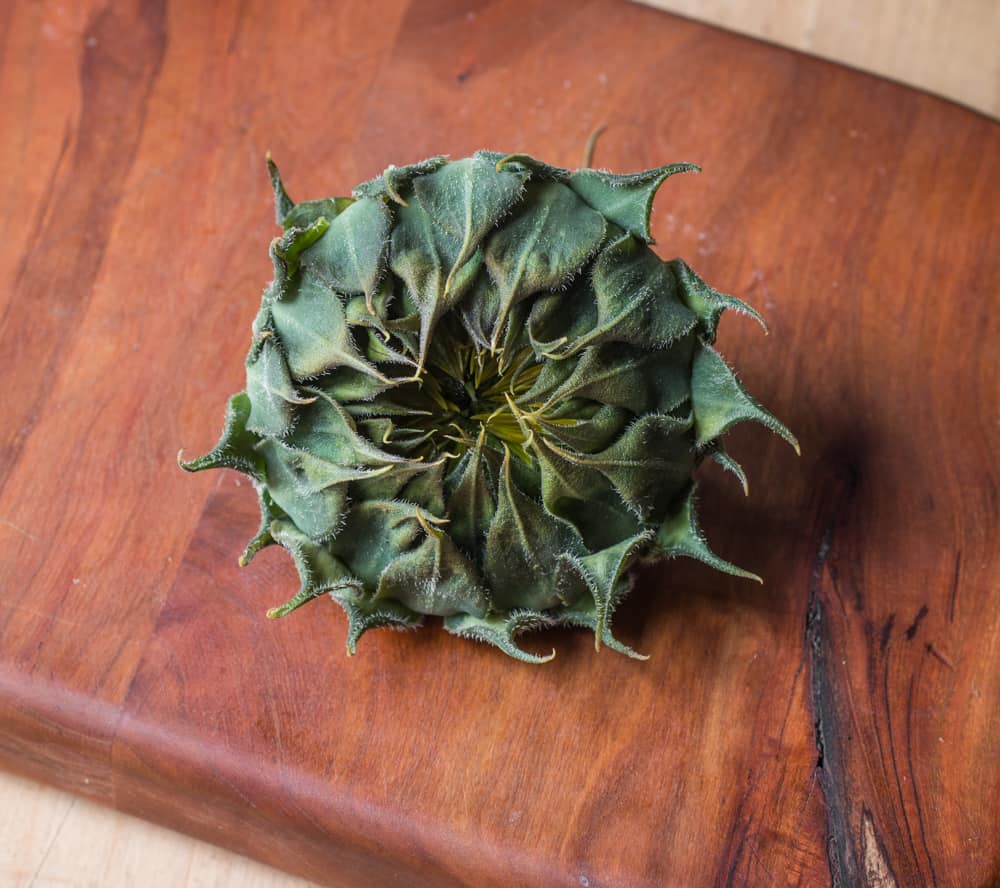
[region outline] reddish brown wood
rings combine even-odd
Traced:
[[[0,434],[0,754],[4,765],[335,885],[470,886],[809,884],[989,885],[1000,878],[1000,590],[997,583],[997,294],[1000,289],[1000,126],[986,119],[902,87],[624,3],[396,2],[345,4],[325,17],[305,2],[91,3],[0,3],[0,280],[4,418]],[[287,557],[270,549],[242,572],[234,561],[256,524],[253,493],[233,475],[184,477],[173,461],[179,445],[198,453],[214,443],[226,396],[240,386],[249,324],[269,272],[270,200],[261,157],[271,147],[298,198],[340,193],[391,163],[491,146],[573,164],[596,124],[609,124],[597,161],[621,171],[695,159],[705,174],[671,181],[658,201],[654,227],[665,255],[683,254],[707,279],[747,297],[769,316],[771,337],[741,321],[726,321],[719,342],[755,391],[802,439],[801,460],[760,430],[741,430],[731,443],[751,474],[751,499],[707,469],[701,502],[716,549],[768,578],[762,590],[686,562],[646,573],[619,620],[624,639],[653,656],[645,665],[594,650],[585,633],[558,633],[556,662],[531,668],[437,631],[366,636],[356,659],[344,657],[344,618],[324,601],[277,623],[263,617],[296,583]]]

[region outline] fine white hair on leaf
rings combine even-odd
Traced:
[[[370,628],[414,628],[426,613],[449,613],[445,627],[533,663],[545,660],[513,644],[515,634],[553,624],[589,626],[608,647],[635,656],[610,633],[613,611],[633,587],[635,564],[685,553],[721,570],[737,570],[710,552],[696,520],[692,474],[704,456],[722,453],[719,439],[734,422],[755,419],[792,442],[792,434],[753,399],[710,344],[725,308],[758,317],[749,306],[710,287],[680,259],[664,262],[650,248],[649,212],[659,185],[685,164],[628,174],[589,170],[578,174],[519,155],[484,152],[451,169],[441,156],[394,167],[354,188],[355,202],[328,197],[283,214],[288,227],[269,249],[274,278],[261,292],[261,308],[253,322],[246,389],[232,402],[223,438],[209,454],[184,468],[232,467],[251,476],[262,514],[261,529],[246,551],[276,542],[290,550],[303,586],[283,608],[287,613],[324,589],[349,612],[348,649]],[[431,222],[419,238],[400,227],[424,213]],[[392,246],[403,242],[409,256],[405,281]],[[302,281],[333,296],[299,299]],[[283,199],[271,173],[278,213]]]

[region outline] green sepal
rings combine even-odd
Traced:
[[[344,609],[348,619],[348,628],[346,640],[347,652],[349,656],[355,656],[357,643],[363,634],[371,629],[388,628],[399,630],[415,629],[423,624],[423,617],[415,613],[401,603],[389,600],[383,600],[367,603],[334,589],[329,596]]]
[[[340,405],[330,400],[319,389],[309,389],[316,402],[300,413],[298,425],[284,439],[266,438],[255,447],[265,461],[267,486],[275,502],[314,540],[328,539],[336,533],[344,517],[348,502],[350,484],[368,481],[388,473],[405,459],[382,451],[358,434],[353,422]]]
[[[282,226],[287,230],[293,228],[306,228],[314,224],[318,219],[323,218],[330,222],[354,203],[354,199],[343,197],[335,197],[306,201],[296,205],[281,221]]]
[[[266,612],[269,618],[281,618],[322,594],[335,590],[351,589],[360,595],[361,585],[357,578],[352,577],[346,566],[329,552],[327,548],[313,541],[290,521],[278,520],[271,525],[271,533],[275,541],[291,553],[299,574],[301,582],[299,591],[285,603]]]
[[[359,420],[374,417],[383,418],[387,417],[417,420],[423,419],[433,415],[430,410],[414,407],[415,397],[412,392],[412,388],[401,387],[381,393],[368,401],[344,404],[343,408],[348,414]]]
[[[364,358],[373,365],[384,364],[397,364],[412,368],[415,364],[406,355],[388,345],[385,338],[372,326],[362,330],[355,331],[355,339],[360,340],[359,347]]]
[[[519,647],[514,640],[517,634],[548,627],[554,625],[552,618],[549,614],[540,611],[524,610],[515,610],[503,616],[479,617],[463,614],[446,617],[443,622],[446,630],[455,635],[491,644],[513,658],[529,664],[539,664],[551,661],[556,655],[555,648],[549,656],[534,655]]]
[[[376,589],[382,573],[395,558],[417,545],[424,533],[417,517],[418,507],[411,503],[392,500],[365,500],[353,503],[346,516],[342,529],[330,544],[331,551],[349,566],[352,572],[362,580],[368,589]]]
[[[637,415],[654,412],[666,413],[690,397],[689,372],[695,338],[690,336],[667,349],[650,351],[622,342],[605,342],[586,349],[577,362],[559,361],[545,363],[534,386],[520,400],[527,402],[544,399],[548,403],[557,403],[573,398],[586,398],[603,404],[622,407]]]
[[[752,398],[720,355],[707,344],[696,350],[692,366],[691,383],[691,395],[695,419],[696,444],[701,448],[714,441],[736,424],[746,421],[753,421],[763,425],[782,437],[799,453],[800,449],[796,438],[784,425]]]
[[[519,489],[512,479],[510,450],[505,453],[498,484],[496,512],[485,537],[484,572],[491,588],[494,607],[504,610],[519,606],[542,610],[564,603],[566,597],[577,597],[565,588],[567,579],[559,569],[561,555],[578,553],[582,548],[570,528],[550,515],[537,503]]]
[[[379,200],[363,198],[353,203],[331,221],[327,233],[301,255],[303,267],[310,271],[321,281],[338,292],[346,294],[363,293],[369,298],[375,293],[384,271],[391,216],[385,204]]]
[[[546,511],[573,526],[581,536],[587,549],[592,551],[605,548],[636,533],[639,526],[638,519],[623,503],[611,484],[600,472],[570,460],[541,435],[533,435],[529,448],[537,461],[541,485],[541,496]]]
[[[434,516],[442,518],[446,517],[446,510],[443,481],[446,468],[446,459],[442,458],[432,463],[418,463],[425,469],[413,473],[401,491],[400,498],[406,501],[415,503],[423,510]],[[395,469],[393,473],[398,473],[400,469]]]
[[[434,515],[440,515],[441,511],[436,509],[438,493],[436,489],[438,482],[436,477],[426,484],[420,481],[421,476],[429,472],[436,473],[444,469],[445,458],[430,463],[411,460],[404,463],[397,464],[392,472],[352,483],[352,497],[359,502],[374,500],[399,500],[421,506]],[[416,485],[409,490],[410,485]]]
[[[284,186],[277,166],[274,162],[269,151],[265,155],[266,164],[274,196],[276,224],[282,225],[285,218],[295,205],[287,193]]]
[[[586,415],[580,416],[584,411],[576,406],[576,402],[568,402],[552,417],[541,417],[538,422],[546,437],[580,454],[589,455],[604,450],[620,437],[634,417],[629,411],[619,407],[605,404],[589,405],[597,410],[585,410]],[[576,408],[578,417],[570,417],[571,408]],[[566,419],[557,415],[565,412]]]
[[[286,286],[298,271],[302,254],[318,242],[330,227],[330,221],[324,216],[318,216],[306,227],[291,227],[280,236],[272,240],[269,250],[275,274],[274,281],[267,291],[270,298],[281,298]]]
[[[583,200],[609,220],[647,243],[652,242],[650,222],[653,199],[662,183],[673,174],[691,171],[701,171],[699,166],[689,163],[677,163],[633,174],[615,174],[595,169],[580,169],[573,173],[568,184]]]
[[[374,470],[339,464],[324,459],[304,450],[295,449],[274,438],[266,438],[257,445],[257,450],[265,461],[268,490],[275,501],[303,532],[315,541],[324,540],[333,536],[341,525],[348,502],[348,482],[388,471],[389,466]]]
[[[589,275],[583,275],[573,281],[565,292],[538,295],[531,303],[526,325],[526,334],[537,359],[561,358],[560,351],[569,343],[574,343],[593,332],[598,322],[598,310]]]
[[[284,297],[288,289],[297,278],[301,254],[318,240],[330,226],[328,220],[321,216],[305,228],[293,227],[271,241],[269,250],[274,276],[264,292],[260,308],[252,326],[253,337],[247,360],[248,364],[255,360],[265,339],[273,334],[272,307],[276,301]]]
[[[262,478],[262,461],[254,449],[259,437],[247,430],[247,424],[251,411],[251,404],[246,392],[239,392],[231,397],[227,405],[223,431],[217,444],[209,453],[190,461],[184,461],[181,457],[182,450],[178,455],[178,465],[187,472],[198,472],[206,469],[229,468],[242,472],[256,479]]]
[[[419,356],[420,347],[419,343],[420,319],[419,314],[414,314],[397,317],[387,318],[384,322],[385,329],[402,344],[404,350],[415,364]]]
[[[642,521],[654,520],[668,504],[663,498],[671,499],[690,477],[694,467],[694,454],[689,434],[692,422],[690,417],[681,418],[660,414],[645,414],[634,421],[613,444],[598,453],[584,454],[559,451],[563,458],[590,469],[596,469],[608,479],[624,501]]]
[[[285,438],[288,444],[331,463],[349,467],[378,467],[404,464],[406,458],[382,449],[375,443],[358,434],[355,422],[342,405],[331,398],[322,388],[303,388],[304,392],[314,396],[314,403],[299,412],[296,428]]]
[[[462,458],[457,471],[458,481],[448,499],[449,512],[451,517],[450,534],[465,551],[472,553],[478,552],[486,541],[488,531],[493,524],[496,511],[496,505],[485,470],[483,450],[484,435],[480,435],[476,443]]]
[[[461,245],[450,234],[440,229],[422,205],[416,203],[400,208],[391,237],[389,267],[405,284],[420,316],[418,365],[422,368],[436,323],[464,294],[473,283],[483,261],[482,251],[475,249],[460,263]]]
[[[393,384],[389,379],[379,379],[365,372],[343,365],[325,373],[321,380],[317,380],[311,387],[319,390],[331,400],[353,407],[352,402],[366,403],[374,399]]]
[[[488,274],[479,274],[465,298],[458,303],[457,310],[463,329],[480,350],[489,350],[500,309],[500,292]]]
[[[374,433],[373,437],[391,446],[394,452],[404,458],[416,461],[420,458],[420,451],[425,450],[433,433],[424,429],[404,426],[395,426],[391,420],[384,418],[362,420],[359,424],[359,429],[366,435]]]
[[[284,356],[272,336],[263,341],[254,360],[248,364],[246,372],[247,385],[246,390],[251,407],[246,425],[249,430],[262,436],[286,434],[293,425],[293,406],[310,404],[316,398],[304,397],[296,391]]]
[[[460,246],[444,288],[445,293],[450,291],[452,282],[459,269],[471,258],[479,243],[520,198],[529,173],[525,171],[505,170],[498,172],[495,166],[487,157],[477,154],[472,157],[448,163],[435,172],[415,179],[413,185],[416,196],[435,224],[458,241]]]
[[[349,324],[363,325],[378,329],[387,339],[390,334],[387,324],[390,319],[390,312],[395,296],[392,275],[386,275],[373,295],[369,297],[358,295],[348,298],[345,303],[345,316]]]
[[[383,195],[403,206],[409,205],[402,195],[414,178],[432,173],[444,166],[447,161],[446,155],[438,155],[416,163],[399,167],[390,164],[382,175],[360,184],[352,192],[356,198],[364,197],[375,198]]]
[[[596,323],[592,329],[577,338],[572,338],[565,347],[550,356],[559,360],[574,355],[591,344],[608,341],[623,342],[649,349],[664,349],[694,329],[697,322],[696,316],[677,298],[675,280],[653,251],[629,234],[625,234],[602,249],[594,263],[592,283],[597,312]]]
[[[714,289],[708,285],[681,258],[676,258],[665,264],[671,269],[677,282],[680,298],[698,317],[703,338],[709,343],[714,342],[720,317],[727,308],[749,316],[758,322],[766,334],[769,330],[762,316],[748,304],[737,298]]]
[[[553,166],[538,160],[526,154],[517,153],[503,156],[495,161],[495,168],[499,171],[509,165],[515,165],[527,169],[531,174],[531,181],[546,180],[564,183],[569,181],[572,172],[568,169]],[[491,161],[494,153],[489,152]],[[487,151],[479,153],[486,155]]]
[[[263,483],[255,483],[261,514],[261,521],[257,533],[247,544],[238,561],[240,568],[248,565],[259,551],[277,542],[271,531],[271,526],[274,521],[287,519],[287,515],[274,501]]]
[[[679,498],[675,512],[663,522],[657,531],[654,546],[657,553],[664,557],[686,556],[700,561],[722,572],[763,583],[759,576],[736,566],[718,556],[710,549],[698,524],[695,505],[695,493],[696,485],[692,483],[688,490]]]
[[[360,350],[367,361],[374,365],[385,364],[393,364],[411,369],[417,365],[402,351],[392,348],[387,342],[385,337],[373,327],[368,327],[362,330],[356,330],[354,334],[356,340],[360,340]]]
[[[271,309],[273,327],[283,347],[290,372],[298,380],[310,378],[337,367],[348,367],[368,375],[382,385],[388,384],[387,378],[358,352],[345,317],[344,307],[339,296],[310,273],[304,273],[288,291],[283,298],[273,303]]]
[[[725,470],[736,476],[742,487],[745,496],[749,496],[749,488],[748,479],[742,467],[724,448],[720,441],[715,441],[705,453]]]
[[[627,589],[621,586],[622,575],[653,537],[652,531],[643,531],[610,547],[573,560],[589,589],[594,603],[595,650],[599,650],[602,642],[610,631],[611,619],[616,605],[624,596]]]
[[[491,339],[491,346],[495,350],[511,308],[520,301],[539,292],[561,289],[586,263],[602,243],[606,228],[605,219],[576,196],[572,190],[556,182],[528,183],[523,198],[503,226],[489,236],[484,246],[486,265],[499,291],[500,303],[498,315]]]
[[[427,522],[427,517],[421,515],[420,521],[425,531],[424,539],[417,547],[401,554],[390,562],[380,576],[377,589],[378,600],[396,600],[416,612],[444,616],[464,613],[483,617],[490,609],[490,601],[473,567],[444,530]]]
[[[570,608],[553,612],[553,619],[557,625],[586,628],[595,633],[595,640],[600,632],[600,642],[608,648],[631,658],[642,661],[648,660],[649,656],[637,652],[632,648],[622,642],[613,635],[610,625],[606,621],[600,629],[596,603],[591,599],[581,601]],[[618,598],[619,602],[625,595],[621,595]]]

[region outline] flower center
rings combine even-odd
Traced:
[[[476,445],[480,438],[497,449],[507,445],[516,456],[529,459],[524,447],[528,437],[523,424],[524,414],[538,408],[541,404],[521,404],[520,400],[533,386],[542,368],[535,360],[530,348],[525,348],[511,356],[452,341],[450,350],[432,349],[419,380],[407,385],[405,398],[413,412],[404,422],[409,430],[422,432],[423,441],[410,455],[432,459],[445,454],[459,456]]]

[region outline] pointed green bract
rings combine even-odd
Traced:
[[[276,223],[281,226],[284,219],[294,207],[294,203],[288,195],[283,184],[279,170],[268,152],[266,156],[266,163],[274,195]]]
[[[640,654],[614,636],[609,623],[607,610],[600,614],[595,600],[583,600],[576,606],[567,608],[557,614],[555,618],[557,625],[576,627],[590,629],[595,635],[595,647],[599,638],[600,644],[633,659],[644,661],[649,659],[648,655]],[[623,595],[628,583],[628,577],[619,582],[618,595]]]
[[[522,606],[540,610],[559,606],[565,593],[556,579],[561,554],[579,552],[580,544],[568,527],[546,512],[542,506],[520,490],[512,481],[509,452],[505,457],[498,489],[498,505],[485,540],[485,574],[491,588],[494,604],[505,611]]]
[[[348,629],[346,641],[348,655],[353,656],[356,652],[357,643],[363,634],[370,630],[379,628],[414,629],[423,624],[423,617],[410,609],[404,604],[392,600],[384,601],[364,602],[356,600],[349,595],[336,591],[330,591],[331,598],[342,606],[348,618]]]
[[[383,195],[401,205],[406,205],[408,193],[413,179],[434,172],[446,164],[447,158],[443,155],[426,159],[417,163],[400,167],[390,165],[380,176],[356,186],[352,192],[355,197],[369,197],[376,198]]]
[[[639,526],[637,518],[616,493],[608,480],[600,472],[583,465],[583,461],[539,435],[533,438],[531,455],[536,459],[539,468],[541,496],[546,511],[574,527],[580,535],[588,549],[599,550],[612,545],[618,540],[636,533]]]
[[[757,579],[711,552],[696,519],[693,476],[700,461],[710,457],[748,486],[745,474],[720,441],[733,424],[752,419],[797,445],[790,432],[750,396],[713,346],[724,309],[760,316],[742,302],[709,286],[680,258],[665,263],[650,249],[653,196],[669,176],[695,167],[681,163],[629,175],[557,167],[523,154],[484,151],[456,161],[438,157],[387,169],[344,196],[293,203],[271,158],[267,158],[277,220],[284,230],[269,247],[274,273],[255,319],[246,364],[246,390],[231,397],[219,444],[202,458],[180,462],[183,469],[232,468],[252,477],[262,524],[239,560],[246,565],[266,545],[288,549],[302,578],[298,592],[268,615],[281,617],[326,594],[346,611],[348,654],[372,628],[417,628],[427,615],[441,616],[447,632],[487,643],[525,663],[551,660],[518,646],[520,634],[559,625],[590,629],[597,647],[644,659],[611,631],[615,610],[630,588],[635,564],[686,556],[741,577]]]
[[[349,367],[379,378],[379,372],[359,354],[355,341],[346,321],[341,297],[310,274],[303,274],[292,291],[271,306],[273,328],[284,351],[289,370],[296,379],[309,379],[337,367]]]
[[[396,601],[419,613],[446,616],[457,614],[485,615],[489,609],[489,600],[473,567],[444,531],[431,528],[418,546],[405,552],[389,564],[379,578],[378,598]]]
[[[767,326],[763,319],[751,306],[735,297],[720,292],[709,286],[681,259],[674,259],[668,265],[672,272],[677,283],[680,299],[698,316],[703,337],[709,342],[714,342],[719,321],[723,312],[728,309],[748,315],[757,321],[767,333]]]
[[[541,420],[542,430],[553,446],[559,445],[580,455],[593,454],[609,446],[620,437],[635,417],[630,411],[611,404],[602,404],[591,415],[589,409],[585,412],[590,415],[577,417],[571,416],[546,418]],[[574,405],[570,404],[565,412],[570,413]]]
[[[580,558],[577,562],[593,596],[595,621],[595,645],[598,650],[602,641],[609,630],[612,613],[624,591],[619,582],[624,571],[652,536],[651,531],[643,531],[612,546]]]
[[[251,402],[245,391],[232,396],[227,407],[223,432],[218,443],[213,450],[203,456],[190,461],[184,461],[178,453],[179,466],[190,473],[212,468],[228,468],[243,472],[256,479],[261,476],[261,461],[254,449],[258,439],[247,427],[251,411]]]
[[[352,198],[345,198],[337,197],[304,202],[292,207],[279,223],[287,230],[294,228],[309,228],[322,218],[328,223],[345,210],[354,202]]]
[[[326,474],[331,465],[304,452],[293,450],[274,438],[266,438],[256,447],[264,460],[266,481],[270,495],[301,531],[314,540],[323,541],[332,536],[342,520],[347,503],[348,493],[345,481],[350,480],[350,470],[340,475],[335,469]]]
[[[320,388],[304,388],[303,392],[312,396],[310,404],[299,412],[296,427],[286,438],[290,445],[323,459],[333,464],[344,464],[353,468],[363,466],[378,467],[405,462],[405,458],[388,451],[359,433],[355,424],[343,405],[334,400]]]
[[[476,554],[480,552],[497,511],[494,496],[487,474],[483,453],[482,435],[473,448],[462,457],[457,482],[449,498],[450,525],[447,532],[467,552]]]
[[[424,470],[415,472],[403,487],[401,493],[401,498],[420,506],[423,511],[431,516],[442,519],[448,511],[443,483],[447,459],[442,458],[434,463],[428,464],[424,462],[418,465]],[[392,474],[400,474],[399,469],[395,468]]]
[[[445,287],[447,292],[455,274],[468,259],[485,236],[516,203],[528,177],[527,172],[499,170],[487,157],[477,156],[450,163],[431,174],[415,179],[414,188],[419,199],[436,224],[458,241],[459,249]]]
[[[251,408],[247,422],[247,429],[261,435],[282,435],[290,429],[293,423],[293,406],[308,404],[310,400],[296,391],[285,357],[272,337],[268,337],[262,344],[255,359],[246,368],[246,389]]]
[[[266,547],[276,543],[272,529],[273,522],[287,519],[287,515],[277,506],[268,490],[261,483],[255,483],[258,494],[259,505],[261,512],[261,522],[257,533],[247,544],[237,563],[242,567],[248,565],[259,551]]]
[[[607,342],[624,342],[644,349],[657,350],[666,348],[692,330],[696,323],[695,315],[677,298],[673,280],[660,259],[632,235],[626,234],[606,246],[596,258],[592,275],[592,285],[597,314],[593,328],[571,338],[552,355],[561,359],[576,355],[589,345]]]
[[[547,656],[533,654],[520,648],[515,641],[516,635],[554,625],[555,621],[546,613],[519,610],[493,617],[480,618],[465,614],[448,618],[443,622],[447,631],[459,636],[491,644],[513,658],[529,664],[539,664],[551,661],[556,655],[555,649]]]
[[[559,289],[580,270],[602,241],[606,227],[605,219],[573,195],[572,191],[554,181],[527,185],[527,199],[486,242],[485,255],[487,268],[499,289],[500,305],[491,344],[496,345],[511,308],[520,301],[536,293]],[[574,238],[565,237],[567,231],[574,231]]]
[[[303,253],[302,262],[320,280],[339,293],[354,293],[373,294],[382,276],[386,249],[390,227],[390,214],[384,203],[377,199],[363,198],[353,203],[331,221],[325,235]]]
[[[361,585],[349,572],[346,567],[322,545],[315,542],[290,520],[278,520],[272,523],[271,533],[276,541],[291,553],[300,575],[301,583],[299,591],[290,599],[280,606],[270,610],[267,615],[272,618],[284,616],[324,593],[336,590],[354,590],[354,594],[360,594]]]
[[[572,398],[582,398],[627,409],[635,417],[650,412],[666,412],[690,397],[689,370],[693,344],[692,340],[678,343],[671,349],[649,350],[618,342],[600,343],[584,350],[577,362],[555,361],[547,363],[539,375],[536,385],[525,395],[524,399],[541,398],[549,402],[560,402]]]
[[[695,507],[695,485],[691,484],[686,492],[679,497],[677,510],[662,523],[656,534],[655,546],[658,553],[666,557],[686,556],[699,560],[720,571],[762,583],[762,579],[757,575],[738,567],[719,557],[710,549],[698,524]]]
[[[430,215],[417,202],[401,208],[392,234],[390,266],[392,272],[402,280],[416,305],[420,320],[420,350],[417,361],[422,368],[436,323],[464,294],[468,286],[473,283],[483,259],[482,252],[474,251],[462,267],[458,266],[461,244],[434,224]]]
[[[748,479],[741,465],[729,454],[724,449],[721,442],[717,442],[708,452],[708,455],[724,469],[736,476],[740,483],[745,495],[749,495],[749,484]]]
[[[359,576],[374,596],[379,580],[392,561],[419,544],[424,532],[417,515],[419,507],[404,501],[386,500],[370,500],[356,503],[350,510],[339,533],[331,543],[331,550],[347,564],[355,575]]]
[[[607,219],[626,231],[647,242],[651,241],[650,221],[653,200],[659,188],[667,178],[677,173],[700,170],[696,164],[678,163],[634,174],[620,175],[592,169],[577,170],[569,179],[570,187],[590,205]]]
[[[719,354],[712,348],[706,345],[696,351],[692,367],[691,395],[695,416],[695,440],[700,447],[716,440],[736,424],[747,421],[760,423],[782,437],[798,451],[798,442],[789,430],[751,397]]]
[[[484,156],[488,156],[491,160],[496,156],[495,166],[498,171],[509,165],[513,165],[517,167],[527,169],[530,173],[532,181],[538,182],[548,180],[552,180],[565,183],[571,178],[571,171],[567,169],[550,165],[544,162],[525,154],[512,154],[501,157],[495,152],[479,152]]]
[[[675,490],[690,478],[694,465],[694,454],[687,435],[691,425],[691,417],[679,418],[661,414],[646,414],[633,422],[612,445],[597,453],[576,455],[572,458],[585,468],[598,470],[610,481],[629,508],[646,522],[655,520],[667,505],[662,499],[667,492]]]
[[[306,227],[288,227],[282,236],[273,240],[270,248],[270,252],[275,272],[275,278],[265,296],[265,304],[283,295],[285,288],[298,270],[302,253],[314,245],[328,229],[330,224],[328,218],[321,215],[312,220]]]

